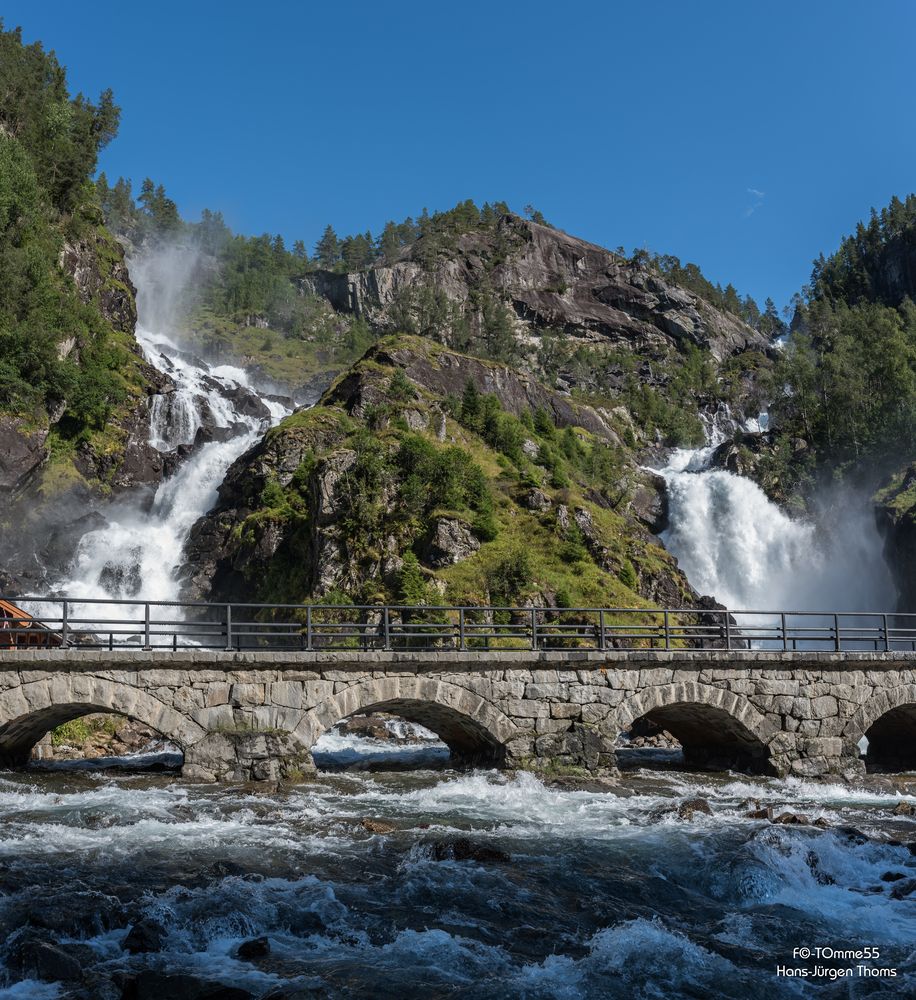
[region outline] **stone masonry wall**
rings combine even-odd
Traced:
[[[49,728],[89,711],[115,711],[134,717],[176,742],[185,751],[185,776],[204,780],[296,777],[313,769],[309,751],[321,734],[345,716],[372,708],[394,712],[429,726],[464,759],[549,772],[610,773],[615,769],[613,740],[636,719],[649,713],[677,736],[696,759],[813,777],[830,774],[853,776],[862,770],[857,741],[887,711],[916,703],[916,654],[726,652],[722,651],[611,653],[586,652],[414,653],[309,653],[115,652],[49,650],[0,654],[0,762],[20,763]]]

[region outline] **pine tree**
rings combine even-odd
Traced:
[[[320,266],[326,269],[332,269],[340,259],[341,249],[340,242],[332,226],[329,224],[324,231],[323,235],[316,245],[315,254]]]

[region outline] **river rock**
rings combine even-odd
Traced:
[[[892,811],[894,815],[901,816],[912,816],[916,815],[916,806],[909,802],[903,801],[896,805]]]
[[[916,890],[916,879],[910,878],[898,882],[891,891],[890,895],[892,899],[901,900],[910,897]]]
[[[437,861],[474,861],[480,863],[511,862],[511,856],[497,848],[473,842],[467,838],[460,838],[451,842],[434,841],[431,846],[433,859]]]
[[[131,954],[152,953],[161,951],[163,942],[166,932],[164,926],[158,921],[148,918],[144,918],[135,922],[122,942],[122,948]]]
[[[679,805],[677,812],[680,818],[688,820],[699,814],[708,815],[713,815],[711,807],[706,799],[700,797],[686,800]]]
[[[145,970],[139,975],[127,977],[123,982],[120,1000],[183,1000],[254,1000],[256,995],[245,989],[212,981],[202,980],[190,975],[182,974],[173,974],[151,970]]]
[[[35,978],[45,982],[69,982],[78,981],[82,975],[82,965],[80,961],[61,946],[50,942],[33,933],[29,934],[14,945],[10,959],[10,964],[26,977]]]
[[[360,822],[361,826],[370,833],[380,835],[386,835],[396,832],[397,827],[384,821],[368,818],[363,818]]]
[[[899,881],[904,879],[907,877],[905,873],[888,871],[881,875],[881,881],[883,882],[890,883]]]
[[[270,945],[269,940],[265,935],[242,942],[238,947],[237,955],[240,960],[249,961],[254,961],[266,957],[270,952]]]

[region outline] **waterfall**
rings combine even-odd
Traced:
[[[89,598],[177,600],[181,553],[194,522],[212,507],[219,487],[230,465],[290,410],[281,403],[255,395],[243,370],[228,366],[211,368],[202,361],[190,360],[171,339],[140,328],[137,338],[148,360],[175,380],[175,392],[155,398],[151,407],[150,443],[160,451],[170,452],[181,446],[192,445],[202,429],[209,428],[216,439],[197,444],[172,475],[162,482],[148,508],[135,496],[107,510],[106,525],[83,536],[66,578],[57,584],[58,591]],[[262,405],[262,415],[252,415],[253,403]]]
[[[130,262],[131,276],[136,283],[139,320],[136,338],[147,361],[170,378],[175,390],[151,397],[149,442],[157,451],[171,456],[172,473],[161,482],[150,504],[148,493],[113,502],[104,513],[107,524],[82,536],[73,562],[54,587],[63,594],[94,599],[128,599],[136,597],[158,601],[178,600],[182,552],[194,523],[214,505],[219,487],[232,463],[291,410],[291,406],[255,391],[245,370],[227,365],[213,366],[183,350],[174,332],[188,303],[198,254],[191,246],[161,247]]]
[[[709,465],[715,446],[723,441],[721,423],[707,423],[707,445],[703,449],[674,451],[665,467],[658,470],[668,484],[669,527],[661,536],[666,548],[676,556],[692,587],[734,610],[869,611],[893,609],[896,599],[892,576],[884,561],[882,542],[866,499],[849,496],[842,505],[834,498],[829,517],[817,522],[790,518],[752,480]],[[763,414],[752,429],[766,428]]]

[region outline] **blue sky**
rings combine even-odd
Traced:
[[[831,249],[873,207],[916,189],[913,53],[916,6],[907,0],[814,0],[752,4],[734,2],[544,3],[539,1],[323,3],[152,2],[148,3],[6,0],[3,21],[58,52],[74,89],[93,95],[110,85],[123,109],[121,133],[102,158],[108,175],[161,181],[189,219],[205,207],[222,210],[233,228],[246,233],[277,232],[312,246],[328,221],[341,233],[380,229],[386,220],[449,207],[461,199],[506,200],[516,210],[531,202],[560,228],[607,246],[643,246],[698,262],[710,278],[783,305],[808,277],[812,258]]]

